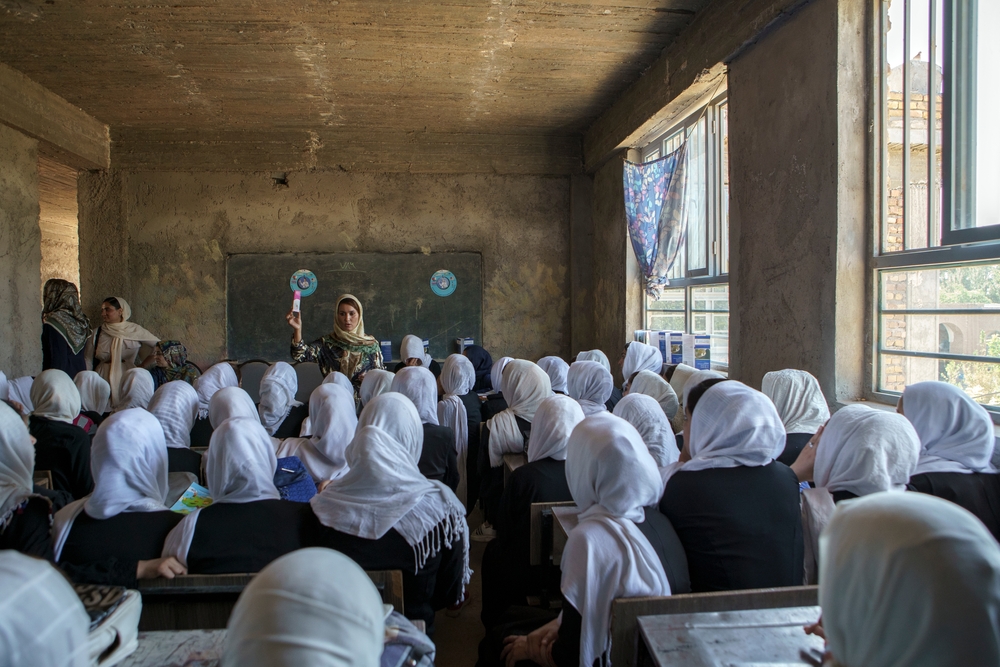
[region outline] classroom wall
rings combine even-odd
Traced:
[[[570,177],[465,175],[367,174],[322,170],[287,173],[288,186],[276,185],[268,173],[170,172],[109,171],[85,174],[79,179],[81,276],[88,313],[96,314],[101,299],[112,294],[126,297],[133,309],[133,319],[160,337],[183,340],[194,362],[204,365],[226,356],[226,255],[232,253],[321,252],[482,252],[484,277],[484,344],[494,354],[536,359],[547,354],[570,354],[569,285]],[[379,304],[363,304],[370,310]]]
[[[39,223],[37,142],[0,123],[0,368],[9,378],[38,374],[41,370],[42,358],[40,345],[41,327],[40,313],[41,301],[40,281],[41,245]]]

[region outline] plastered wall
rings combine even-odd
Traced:
[[[79,181],[80,208],[81,277],[88,313],[95,317],[101,298],[114,294],[126,297],[133,309],[133,319],[162,338],[182,339],[195,362],[203,365],[225,357],[226,255],[232,253],[319,252],[482,252],[484,274],[484,343],[495,357],[506,355],[535,359],[547,354],[570,354],[569,289],[570,177],[456,175],[362,174],[333,171],[292,172],[287,175],[288,187],[276,185],[268,173],[113,172],[83,174]]]

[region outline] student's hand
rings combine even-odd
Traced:
[[[137,579],[149,579],[161,577],[172,579],[178,575],[187,575],[187,568],[179,562],[176,558],[171,556],[152,560],[139,561],[137,568]]]
[[[529,659],[527,647],[528,644],[526,636],[509,636],[504,639],[504,647],[501,656],[501,661],[505,662],[506,667],[515,667],[517,663]]]
[[[804,626],[804,630],[806,634],[815,635],[820,637],[825,640],[825,632],[823,626],[822,616],[814,623]]]
[[[560,625],[558,618],[529,634],[527,638],[529,659],[540,665],[544,666],[553,665],[551,655],[552,647],[558,638],[558,633]]]
[[[826,425],[820,427],[816,434],[812,437],[807,445],[802,449],[791,468],[796,474],[799,482],[812,481],[814,476],[814,468],[818,443]]]
[[[317,494],[322,493],[322,491],[326,488],[331,484],[331,480],[325,480],[320,482],[317,486]]]

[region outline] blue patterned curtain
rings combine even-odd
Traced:
[[[677,257],[685,232],[683,209],[685,195],[687,159],[686,140],[677,150],[660,159],[641,164],[625,161],[624,173],[625,209],[630,239],[643,276],[647,293],[656,298],[667,285],[669,271]]]

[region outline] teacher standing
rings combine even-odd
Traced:
[[[374,337],[365,334],[362,305],[354,295],[344,294],[337,299],[337,312],[333,332],[311,343],[303,343],[302,338],[302,328],[301,313],[290,311],[286,318],[294,331],[291,344],[291,358],[297,362],[316,362],[324,376],[337,370],[348,376],[357,391],[365,373],[374,369],[383,369],[384,365],[379,343]]]
[[[153,348],[160,339],[136,323],[127,321],[131,318],[131,309],[128,303],[120,297],[109,297],[102,302],[101,315],[103,323],[87,342],[86,359],[89,368],[99,373],[111,386],[111,406],[117,407],[119,400],[121,382],[124,372],[136,366],[136,357],[145,349],[146,355],[140,365],[145,366],[151,359]]]

